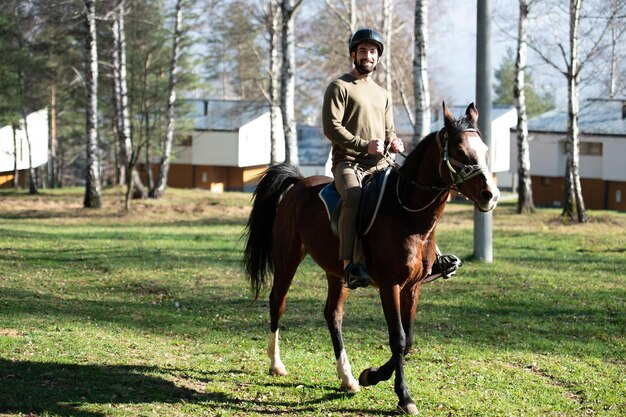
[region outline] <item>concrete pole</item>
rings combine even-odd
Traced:
[[[490,158],[489,165],[492,165],[491,156],[492,84],[492,53],[491,20],[492,13],[491,0],[477,0],[477,24],[476,87],[476,105],[480,113],[478,125],[485,143],[490,149]],[[493,261],[492,240],[492,226],[493,220],[491,212],[483,213],[474,208],[474,250],[473,257],[477,260],[489,263]]]

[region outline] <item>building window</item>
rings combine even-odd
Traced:
[[[622,199],[621,201],[621,190],[616,190],[615,197],[616,204],[617,203],[621,203]]]
[[[603,144],[599,142],[580,142],[579,149],[580,155],[601,156],[603,155]]]
[[[203,183],[207,183],[208,181],[208,174],[205,170],[205,172],[202,172],[201,178],[201,182]]]

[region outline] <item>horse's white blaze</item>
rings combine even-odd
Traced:
[[[474,150],[479,159],[477,164],[487,167],[489,166],[488,155],[489,155],[488,148],[479,135],[473,135],[468,139],[469,147]],[[485,203],[483,209],[489,210],[494,209],[500,196],[500,192],[494,180],[493,175],[487,175],[486,180],[487,186],[490,190],[492,194],[491,200]],[[487,172],[491,173],[488,169]]]
[[[338,376],[341,381],[341,389],[348,392],[353,393],[358,392],[360,389],[358,381],[353,377],[351,368],[346,351],[342,350],[339,357],[337,359],[337,372]]]
[[[287,373],[286,369],[280,358],[280,352],[278,338],[278,330],[275,332],[270,332],[269,339],[268,348],[267,352],[270,359],[270,375],[286,375]]]

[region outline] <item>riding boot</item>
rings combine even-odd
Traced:
[[[345,278],[346,286],[350,289],[355,289],[361,287],[366,287],[369,285],[370,279],[368,272],[363,264],[350,262],[345,271]]]

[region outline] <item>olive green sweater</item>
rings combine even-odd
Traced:
[[[350,74],[344,74],[329,85],[326,90],[322,110],[323,129],[325,136],[333,142],[332,158],[333,164],[342,160],[354,161],[362,165],[370,167],[375,165],[383,156],[366,154],[369,141],[373,139],[382,139],[387,142],[397,137],[393,121],[391,99],[388,92],[371,79],[357,79]]]

